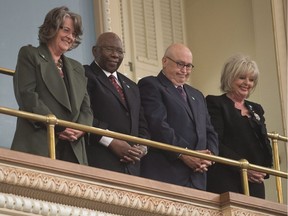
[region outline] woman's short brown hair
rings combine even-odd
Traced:
[[[64,6],[60,7],[58,7],[53,9],[49,11],[45,18],[44,23],[39,27],[39,31],[38,36],[40,44],[45,43],[43,44],[47,44],[57,33],[62,26],[65,18],[68,17],[72,19],[73,20],[74,30],[75,36],[76,34],[75,40],[73,44],[69,50],[71,50],[75,48],[81,43],[81,38],[79,37],[83,34],[82,27],[82,21],[81,16],[77,14],[70,11],[69,11],[68,7]]]

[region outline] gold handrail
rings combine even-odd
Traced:
[[[271,132],[270,134],[269,132],[267,133],[269,138],[278,140],[286,142],[288,142],[288,137],[282,136],[275,132]]]
[[[257,165],[251,164],[247,161],[242,159],[243,160],[238,161],[218,156],[205,154],[195,151],[163,143],[132,136],[89,126],[58,119],[53,115],[44,116],[27,112],[15,110],[10,108],[0,107],[0,113],[19,117],[42,122],[46,123],[48,127],[47,130],[49,134],[48,139],[50,153],[50,157],[54,159],[56,158],[55,153],[55,135],[54,128],[56,124],[62,126],[76,129],[90,133],[96,134],[133,142],[137,143],[151,147],[157,148],[168,151],[171,151],[188,155],[228,165],[233,166],[239,167],[242,172],[242,178],[244,193],[245,195],[249,195],[248,179],[247,174],[247,170],[249,169],[257,171],[284,178],[288,179],[288,173],[282,171],[259,166]]]
[[[13,76],[14,74],[14,70],[12,70],[5,68],[0,67],[0,73]]]
[[[280,170],[279,154],[278,145],[278,140],[286,142],[288,141],[288,138],[280,135],[278,133],[274,132],[270,133],[267,133],[269,138],[272,140],[273,155],[273,159],[274,165],[275,170]],[[275,176],[276,184],[277,196],[278,202],[282,204],[283,202],[282,184],[281,179],[279,176]]]

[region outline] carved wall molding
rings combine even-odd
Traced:
[[[192,202],[176,200],[152,196],[133,191],[110,187],[95,183],[84,181],[59,175],[55,175],[28,169],[13,167],[0,164],[0,180],[1,184],[0,189],[2,192],[16,194],[30,198],[67,205],[105,212],[111,214],[120,212],[121,215],[180,215],[187,216],[196,215],[217,216],[222,214],[219,210],[208,206],[198,206],[192,203]],[[54,207],[50,205],[52,211],[57,211],[54,209],[61,208],[56,206]],[[19,202],[24,201],[19,198],[13,198]],[[70,211],[79,212],[79,209],[71,209]],[[19,206],[14,206],[14,209],[19,209]],[[11,198],[6,199],[11,200]]]
[[[256,215],[267,216],[287,216],[287,205],[276,203],[266,200],[251,197],[240,194],[232,193],[225,193],[220,195],[194,189],[179,186],[114,172],[47,158],[0,148],[0,215],[19,216],[24,216],[35,214],[41,215],[73,216],[78,214],[82,216],[88,215],[103,216],[118,215],[125,216],[159,216],[163,215],[180,216],[252,216]]]
[[[111,13],[110,4],[110,0],[102,0],[103,19],[104,23],[103,22],[104,28],[104,32],[108,32],[112,31],[111,22]]]
[[[230,215],[235,216],[270,216],[272,215],[258,212],[248,211],[244,209],[232,209],[232,210],[233,211],[229,210],[233,213]]]
[[[74,207],[75,206],[62,205],[55,203],[42,201],[21,196],[14,195],[10,194],[0,193],[0,213],[7,213],[8,210],[11,214],[11,209],[14,213],[19,212],[31,213],[39,215],[48,216],[46,215],[53,216],[84,216],[82,215],[89,216],[118,216],[113,214],[86,209]]]

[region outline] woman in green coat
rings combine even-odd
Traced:
[[[57,118],[64,120],[87,125],[92,125],[92,113],[90,109],[90,102],[86,87],[87,82],[82,65],[78,62],[64,55],[65,52],[77,47],[80,43],[80,37],[82,34],[82,23],[79,15],[72,12],[66,7],[59,7],[51,10],[46,16],[44,22],[39,28],[39,33],[38,35],[40,43],[39,47],[34,47],[30,45],[22,47],[19,51],[17,65],[13,79],[15,96],[20,110],[42,115],[54,114]],[[44,156],[49,156],[46,125],[41,123],[21,118],[17,118],[17,125],[11,149],[28,153]],[[87,159],[84,140],[84,132],[70,128],[63,128],[56,125],[56,158],[62,160],[83,164],[87,164]]]

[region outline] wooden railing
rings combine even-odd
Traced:
[[[52,159],[56,159],[55,148],[55,130],[54,132],[55,125],[59,125],[65,127],[73,128],[90,133],[101,135],[137,143],[151,147],[158,148],[164,150],[171,151],[196,157],[240,168],[243,186],[243,190],[245,195],[249,195],[248,179],[247,172],[249,169],[265,173],[276,176],[277,180],[279,178],[276,185],[278,196],[278,202],[283,204],[283,196],[281,183],[280,178],[288,178],[288,173],[286,172],[280,171],[279,164],[279,158],[277,164],[276,169],[272,169],[251,164],[245,159],[238,161],[217,156],[204,154],[199,152],[178,147],[163,143],[149,140],[128,135],[110,131],[104,130],[102,129],[62,120],[57,118],[53,115],[49,115],[45,116],[3,107],[0,107],[0,113],[8,115],[13,116],[24,118],[45,123],[47,126],[49,149],[49,154]],[[277,144],[277,140],[281,140],[287,142],[287,138],[274,133],[269,133],[268,135],[273,141],[273,146],[276,150],[274,156],[274,160],[278,157]]]

